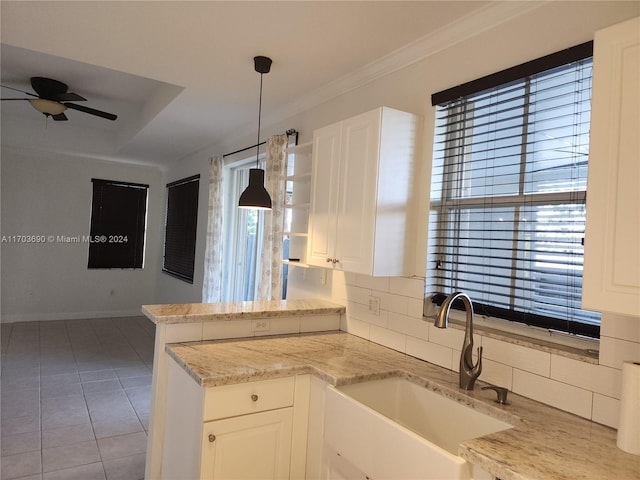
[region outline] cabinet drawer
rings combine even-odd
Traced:
[[[288,377],[208,388],[205,391],[204,414],[204,421],[213,420],[292,406],[294,397],[295,377]]]

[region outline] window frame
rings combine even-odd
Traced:
[[[593,52],[593,41],[532,61],[432,95],[432,105],[447,104],[456,100],[496,87],[501,87],[517,81],[522,81],[536,74],[591,57]],[[514,314],[509,310],[474,301],[477,313],[498,319],[521,323],[554,331],[570,333],[593,338],[599,338],[599,327],[591,324],[527,313],[525,322],[521,312]],[[497,201],[503,205],[520,205],[525,208],[530,207],[532,202],[527,201],[517,202],[528,196],[535,197],[535,204],[551,205],[555,202],[562,204],[585,203],[586,191],[539,194],[524,194],[523,189],[524,184],[521,178],[519,185],[519,195],[506,197]],[[471,208],[486,204],[486,196],[469,199],[454,199],[450,202],[458,209]],[[434,243],[431,237],[432,229],[430,220],[427,275],[431,275],[437,264],[432,251]],[[447,199],[443,188],[441,200],[434,200],[432,192],[430,212],[437,208],[446,208]],[[446,296],[442,293],[437,293],[430,300],[439,306]],[[515,241],[518,232],[513,228],[512,235]],[[522,156],[520,162],[526,162],[526,156]],[[434,136],[434,149],[437,144]],[[443,167],[447,160],[443,158]],[[434,292],[425,292],[426,296]],[[436,231],[442,231],[439,226]],[[438,217],[439,222],[444,221]]]
[[[167,274],[191,284],[194,283],[195,257],[197,233],[200,174],[196,174],[167,184],[167,203],[165,219],[165,232],[163,248],[163,260],[162,271]],[[170,224],[175,216],[171,213],[172,208],[181,208],[185,223],[181,225]],[[172,199],[173,194],[182,196],[177,198]],[[180,238],[175,237],[176,232]],[[168,236],[170,229],[172,234]],[[188,194],[189,198],[183,196]],[[168,242],[170,247],[168,253]],[[182,192],[177,191],[182,188]]]
[[[243,157],[237,156],[225,159],[224,187],[225,208],[223,220],[224,239],[223,270],[226,280],[222,286],[222,302],[237,302],[254,300],[258,294],[259,270],[263,238],[263,223],[264,210],[238,209],[238,199],[248,182],[250,168],[255,168],[256,161],[255,156]],[[245,237],[248,215],[257,215],[254,251],[253,255],[247,256],[247,244],[238,244],[239,240]],[[262,145],[259,160],[259,167],[264,169],[264,153]]]

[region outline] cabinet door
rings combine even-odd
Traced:
[[[349,119],[342,122],[342,140],[341,145],[340,182],[337,215],[337,234],[335,254],[337,261],[336,267],[353,273],[372,274],[372,268],[375,231],[376,201],[380,136],[381,110],[377,109]]]
[[[588,309],[640,316],[640,143],[637,136],[640,131],[640,17],[597,32],[594,44],[594,64],[589,165],[583,289],[583,307]]]
[[[289,479],[293,408],[281,409],[208,422],[204,424],[203,437],[201,478],[220,480],[252,480]]]
[[[326,267],[332,264],[326,260],[335,258],[336,216],[338,193],[338,181],[340,162],[340,124],[338,123],[314,131],[313,140],[312,185],[310,199],[309,222],[307,244],[307,264]]]

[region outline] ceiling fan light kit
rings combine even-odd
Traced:
[[[20,92],[35,98],[4,98],[1,100],[27,100],[34,109],[48,117],[50,116],[56,121],[64,121],[68,120],[64,112],[69,108],[113,121],[117,119],[117,115],[113,114],[70,102],[75,101],[86,101],[86,98],[72,92],[68,92],[68,87],[65,83],[52,79],[44,77],[31,77],[30,81],[32,87],[36,94],[28,92],[4,85],[1,87]]]
[[[28,101],[35,110],[46,115],[58,115],[64,112],[67,108],[64,104],[51,100],[40,98],[34,99],[28,99]]]
[[[256,56],[254,59],[254,67],[256,72],[260,73],[260,90],[259,101],[258,124],[258,139],[256,143],[256,168],[250,169],[249,176],[249,183],[247,187],[240,196],[238,204],[239,208],[270,210],[272,207],[272,202],[268,192],[264,186],[265,171],[259,168],[259,154],[260,136],[261,114],[262,92],[262,80],[263,74],[270,72],[272,61],[269,57],[261,56]]]

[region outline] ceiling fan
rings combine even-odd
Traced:
[[[30,79],[32,87],[36,94],[25,91],[4,85],[0,85],[5,88],[26,94],[35,98],[2,98],[0,100],[5,101],[25,100],[29,102],[33,108],[46,116],[50,116],[56,121],[65,121],[69,119],[63,112],[69,108],[110,120],[116,120],[117,115],[113,114],[70,102],[77,101],[86,101],[85,98],[75,93],[68,92],[68,86],[64,83],[53,79],[42,77],[33,77]]]

